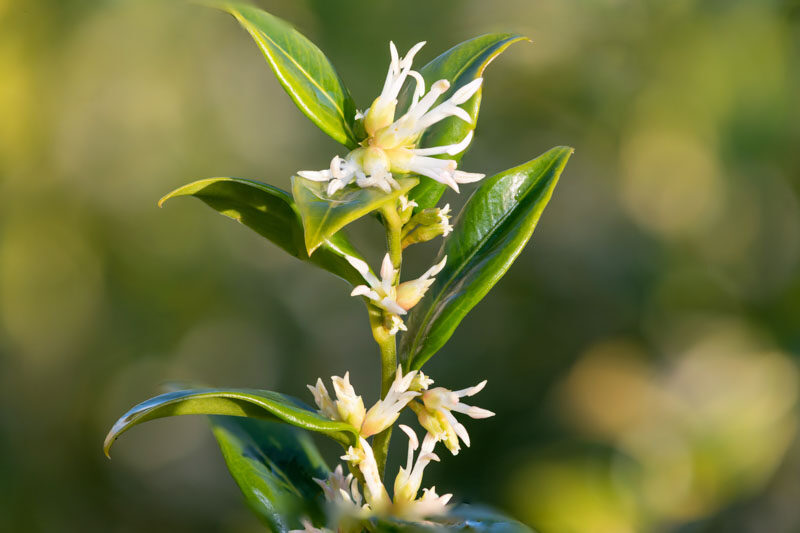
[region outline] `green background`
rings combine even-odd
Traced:
[[[467,422],[473,446],[428,468],[425,481],[465,502],[486,501],[545,533],[662,531],[788,532],[800,530],[800,445],[797,438],[800,325],[800,4],[791,0],[740,0],[294,1],[261,0],[258,5],[293,23],[327,53],[362,109],[378,94],[388,63],[388,39],[403,51],[425,39],[419,65],[466,38],[494,30],[529,34],[535,44],[516,44],[488,68],[476,137],[460,168],[492,175],[561,144],[577,148],[529,246],[504,278],[425,368],[440,385],[458,389],[488,378],[489,384],[472,402],[499,414],[491,419]],[[172,379],[279,390],[310,399],[304,384],[347,370],[368,404],[377,395],[379,364],[361,302],[349,297],[346,283],[291,257],[194,200],[175,200],[159,211],[156,199],[190,180],[221,175],[255,178],[286,189],[296,169],[322,169],[342,149],[302,117],[277,83],[249,36],[222,12],[180,2],[0,0],[0,531],[249,532],[261,529],[247,511],[203,420],[190,417],[156,421],[125,434],[109,463],[101,453],[102,438],[118,416]],[[424,272],[437,244],[412,248],[407,275]],[[353,228],[357,243],[380,240],[379,229],[367,220]],[[374,247],[366,254],[376,265],[382,252]],[[404,456],[405,442],[397,437],[394,453]],[[467,197],[447,194],[454,207]]]

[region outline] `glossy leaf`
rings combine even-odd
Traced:
[[[389,203],[396,201],[398,197],[405,194],[419,182],[418,178],[402,178],[398,180],[400,188],[388,194],[376,188],[370,187],[366,188],[348,187],[335,193],[331,198],[326,193],[327,183],[308,180],[295,175],[292,179],[292,188],[293,196],[302,219],[305,237],[305,244],[309,254],[316,255],[315,251],[333,235],[353,221],[376,210]]]
[[[322,510],[319,504],[322,499],[320,488],[312,479],[324,479],[330,471],[307,433],[287,425],[248,418],[227,416],[210,416],[213,431],[229,470],[242,492],[248,505],[273,531],[282,533],[301,528],[298,518],[302,516],[324,521]]]
[[[426,82],[426,88],[437,80],[446,79],[451,83],[450,89],[440,97],[440,101],[450,97],[454,92],[468,83],[482,76],[487,65],[512,44],[527,39],[520,35],[504,33],[483,35],[466,41],[445,52],[424,66],[420,71]],[[428,128],[423,135],[420,142],[420,147],[430,147],[456,143],[460,141],[476,126],[482,94],[482,87],[470,100],[461,106],[472,118],[471,125],[456,117],[450,117]],[[427,177],[422,177],[419,185],[409,193],[409,198],[417,202],[421,209],[435,206],[445,189],[445,186]],[[400,96],[400,109],[406,109],[413,89],[413,85],[409,85]],[[463,152],[455,156],[440,156],[458,161],[463,156]]]
[[[191,389],[170,392],[157,396],[139,404],[131,409],[116,422],[106,437],[104,444],[104,449],[107,455],[113,443],[122,433],[135,426],[144,422],[165,417],[194,414],[239,416],[284,422],[300,428],[324,434],[346,445],[356,443],[357,429],[344,422],[334,421],[322,416],[300,401],[291,397],[270,391],[245,389]]]
[[[462,319],[486,294],[509,268],[531,236],[543,210],[547,204],[560,175],[573,150],[567,147],[558,147],[529,162],[486,179],[470,198],[455,221],[453,232],[445,241],[435,262],[447,255],[447,263],[424,298],[412,311],[407,323],[408,329],[401,342],[401,355],[407,368],[418,369],[446,342]]]
[[[184,196],[191,196],[199,199],[220,213],[245,225],[300,260],[308,261],[344,279],[354,285],[363,283],[363,277],[344,258],[345,254],[362,258],[343,233],[338,233],[328,238],[311,258],[308,254],[304,242],[302,221],[294,202],[288,192],[257,181],[245,179],[223,177],[199,180],[181,187],[164,196],[159,202],[159,206],[169,199]]]
[[[377,529],[384,533],[405,533],[460,532],[503,533],[533,533],[531,529],[519,522],[487,508],[464,505],[460,505],[449,512],[447,517],[432,518],[424,523],[413,523],[389,519],[377,521]]]
[[[358,142],[353,131],[355,106],[351,96],[327,57],[320,49],[288,23],[262,10],[246,4],[222,3],[220,7],[233,15],[254,39],[281,84],[300,110],[323,131],[340,143],[350,148],[355,148]]]

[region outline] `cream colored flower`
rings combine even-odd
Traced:
[[[380,514],[386,512],[391,505],[391,501],[387,492],[382,482],[372,448],[364,437],[359,437],[359,447],[350,446],[346,454],[340,459],[348,461],[359,468],[363,475],[365,483],[365,499],[372,511]]]
[[[453,411],[465,414],[474,419],[480,419],[494,416],[493,412],[478,407],[466,405],[459,400],[463,397],[474,395],[484,388],[487,382],[484,381],[475,386],[455,392],[442,387],[426,390],[421,397],[422,403],[414,402],[409,405],[416,414],[421,425],[438,440],[442,440],[454,456],[460,451],[459,438],[468,446],[470,445],[469,435],[465,427],[455,419]]]
[[[449,89],[450,83],[445,79],[436,81],[425,94],[425,81],[419,73],[411,69],[413,58],[425,42],[414,46],[404,58],[400,58],[394,45],[390,43],[391,62],[382,92],[363,115],[364,125],[368,138],[343,158],[335,156],[328,169],[319,171],[301,171],[297,174],[309,180],[328,182],[327,193],[331,195],[354,181],[360,187],[376,187],[386,192],[399,187],[392,174],[414,173],[429,177],[458,191],[458,184],[478,181],[485,175],[458,171],[456,161],[431,157],[445,154],[454,156],[464,151],[472,140],[472,130],[460,141],[454,144],[425,148],[417,148],[421,135],[427,128],[444,119],[453,116],[472,124],[472,118],[460,105],[468,101],[481,87],[482,78],[478,78],[455,91],[451,97],[434,107],[435,102]],[[409,107],[405,114],[395,120],[398,95],[409,75],[416,81],[415,90]]]
[[[381,432],[393,424],[397,419],[401,411],[407,404],[422,393],[409,390],[417,375],[417,371],[410,372],[404,376],[402,372],[402,366],[397,366],[396,377],[384,399],[379,401],[367,411],[364,421],[361,427],[361,436],[368,437]]]
[[[405,432],[409,439],[407,462],[405,467],[401,467],[395,479],[394,487],[393,512],[399,517],[410,519],[420,519],[430,516],[446,514],[447,504],[451,498],[451,494],[438,496],[435,491],[435,487],[425,489],[422,497],[417,500],[417,495],[420,489],[424,470],[431,461],[439,461],[439,457],[433,452],[437,439],[429,433],[424,438],[416,460],[414,460],[414,453],[420,446],[415,432],[408,426],[400,425],[400,429]]]
[[[335,376],[331,378],[337,399],[334,404],[322,380],[318,378],[315,386],[307,385],[308,389],[311,391],[320,413],[334,420],[344,421],[359,429],[362,425],[366,411],[361,396],[356,394],[349,380],[349,371],[343,377]]]
[[[362,437],[368,437],[379,433],[394,423],[402,410],[413,399],[420,396],[421,382],[417,378],[418,371],[412,371],[407,374],[403,375],[401,366],[398,366],[395,379],[385,397],[377,402],[366,412],[362,398],[356,394],[349,380],[349,371],[344,377],[332,376],[337,401],[332,400],[322,380],[318,379],[315,386],[307,385],[312,393],[320,413],[329,418],[347,422],[354,426]],[[425,384],[427,379],[423,374],[421,383]]]
[[[356,286],[351,292],[351,296],[363,296],[371,300],[373,304],[387,312],[390,325],[390,334],[394,336],[398,331],[407,329],[400,317],[417,304],[434,280],[433,276],[440,272],[446,263],[447,257],[424,273],[420,278],[394,285],[397,273],[392,264],[391,257],[387,253],[382,263],[380,274],[380,279],[373,274],[365,262],[352,256],[345,256],[348,261],[363,277],[368,284]]]

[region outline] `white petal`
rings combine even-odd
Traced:
[[[332,176],[330,170],[322,170],[320,171],[298,171],[297,174],[301,177],[313,181],[321,182],[330,180]]]
[[[489,380],[485,380],[474,386],[464,389],[457,391],[453,391],[458,397],[471,396],[479,392],[484,389],[488,381]]]
[[[483,79],[482,78],[478,78],[458,89],[448,100],[451,103],[457,105],[464,103],[472,97],[481,87]]]
[[[390,256],[391,255],[387,253],[383,259],[380,274],[383,281],[388,281],[392,282],[395,274],[395,272],[392,261]]]
[[[484,178],[486,174],[476,173],[472,173],[460,171],[454,171],[454,180],[458,183],[471,183],[476,182]]]

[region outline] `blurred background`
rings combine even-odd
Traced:
[[[485,501],[545,533],[710,532],[799,532],[800,446],[798,439],[798,355],[800,351],[800,3],[792,0],[512,0],[296,1],[260,0],[257,4],[294,23],[328,54],[362,108],[379,92],[388,63],[388,39],[404,50],[424,39],[419,65],[464,39],[490,31],[516,31],[533,37],[534,44],[516,44],[489,67],[477,136],[462,168],[490,174],[521,163],[560,143],[577,148],[529,247],[426,368],[440,385],[458,389],[487,378],[490,384],[473,402],[498,413],[493,419],[467,422],[474,446],[427,469],[425,482],[464,501]],[[255,178],[286,188],[294,170],[324,168],[340,148],[295,110],[249,37],[228,14],[180,2],[77,0],[0,0],[0,530],[34,532],[256,532],[262,529],[245,508],[202,418],[186,417],[151,422],[124,435],[110,463],[101,453],[102,438],[117,417],[173,379],[281,390],[307,399],[304,384],[350,369],[357,390],[374,401],[379,370],[362,305],[338,279],[282,254],[279,249],[194,200],[178,200],[159,211],[155,201],[173,188],[197,178],[226,175]],[[426,269],[436,244],[412,252],[409,275]],[[354,227],[357,241],[380,238],[373,222]],[[458,206],[465,196],[446,198]]]

